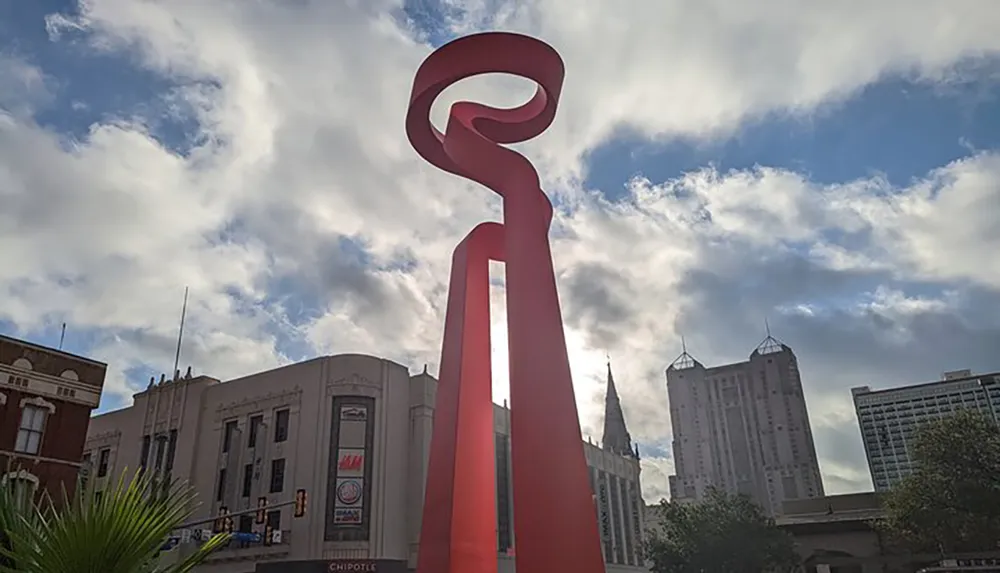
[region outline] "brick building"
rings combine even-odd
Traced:
[[[46,490],[56,499],[60,499],[62,484],[72,494],[83,463],[82,455],[91,413],[99,404],[107,367],[104,363],[0,335],[0,471],[4,480],[13,479],[34,491]]]

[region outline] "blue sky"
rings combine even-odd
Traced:
[[[14,113],[12,127],[0,129],[0,196],[16,218],[0,219],[0,257],[17,262],[0,274],[0,332],[55,346],[66,321],[65,349],[107,360],[112,369],[101,411],[123,407],[149,377],[171,368],[184,285],[193,290],[182,364],[224,379],[324,353],[358,350],[387,356],[418,369],[436,365],[450,249],[474,222],[496,215],[496,201],[420,163],[405,144],[401,120],[412,72],[429,50],[460,33],[493,27],[531,32],[553,43],[567,59],[567,89],[551,133],[524,148],[559,189],[560,220],[553,242],[584,433],[599,437],[605,352],[611,352],[630,430],[661,474],[670,472],[670,439],[661,369],[679,353],[682,333],[694,355],[707,365],[744,359],[763,336],[763,319],[800,357],[825,476],[838,490],[864,488],[868,478],[852,424],[848,388],[857,383],[892,384],[929,379],[951,368],[998,369],[1000,277],[988,256],[1000,238],[991,207],[999,208],[1000,58],[989,18],[953,14],[953,28],[935,28],[943,16],[934,2],[916,3],[906,23],[877,7],[816,19],[810,10],[742,13],[723,2],[637,2],[626,10],[595,0],[590,18],[568,18],[558,0],[451,2],[373,0],[368,3],[155,4],[124,10],[120,0],[92,0],[83,19],[77,2],[0,0],[0,64],[44,74],[41,86],[18,77],[0,78],[0,109]],[[464,87],[473,98],[489,91],[507,104],[521,95],[487,82]],[[51,36],[45,21],[58,13],[64,24]],[[18,221],[50,225],[40,233]]]
[[[776,113],[748,122],[734,136],[719,140],[652,143],[625,134],[594,150],[588,158],[590,169],[588,186],[602,190],[615,200],[623,189],[623,182],[635,174],[659,181],[710,163],[720,170],[744,169],[759,165],[784,168],[804,173],[817,183],[827,184],[881,175],[896,185],[904,186],[935,168],[968,155],[971,150],[995,149],[1000,143],[1000,94],[993,80],[977,79],[947,87],[924,81],[890,76],[863,89],[845,101],[832,103],[802,117],[785,113]]]

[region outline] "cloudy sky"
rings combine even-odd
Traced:
[[[885,386],[929,380],[950,369],[1000,370],[1000,6],[993,0],[895,0],[826,2],[683,0],[0,0],[0,332],[57,345],[61,323],[68,323],[65,348],[111,364],[102,411],[123,407],[150,376],[171,369],[184,286],[192,288],[182,365],[223,379],[322,354],[365,351],[436,372],[451,248],[474,224],[498,217],[498,200],[488,191],[423,164],[404,139],[403,120],[413,72],[430,50],[457,35],[487,29],[517,30],[543,37],[564,55],[568,76],[557,120],[547,134],[519,148],[535,161],[557,209],[553,244],[583,432],[599,438],[605,354],[611,355],[631,433],[645,451],[644,490],[650,502],[664,494],[671,466],[664,368],[680,351],[681,334],[694,357],[709,365],[745,359],[764,336],[764,322],[798,354],[828,493],[871,488],[848,390],[853,385]],[[439,122],[456,98],[509,106],[530,96],[532,85],[501,76],[468,80],[445,93],[434,113]],[[502,268],[497,267],[495,352],[505,356]],[[496,399],[506,396],[505,368],[498,368]]]

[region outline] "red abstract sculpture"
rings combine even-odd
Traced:
[[[553,122],[564,76],[563,62],[555,49],[531,37],[508,33],[483,33],[460,38],[439,48],[422,63],[415,77],[406,122],[408,139],[422,157],[441,169],[485,185],[503,198],[503,224],[490,222],[477,225],[454,251],[420,542],[417,573],[495,573],[498,567],[494,429],[492,412],[489,286],[489,260],[505,261],[509,343],[514,529],[517,573],[603,573],[605,569],[575,401],[548,236],[553,208],[540,186],[537,172],[525,157],[500,145],[526,141],[542,133]],[[486,73],[508,73],[535,81],[539,86],[532,100],[517,108],[499,109],[467,101],[453,104],[444,135],[432,126],[428,115],[435,98],[445,89],[463,78]]]

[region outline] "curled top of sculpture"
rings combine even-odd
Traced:
[[[406,122],[407,136],[415,150],[427,161],[448,172],[478,180],[469,170],[469,166],[456,161],[454,150],[478,143],[467,138],[484,138],[490,145],[519,143],[533,138],[545,131],[554,119],[566,69],[561,58],[551,46],[533,37],[508,32],[488,32],[459,38],[437,49],[420,66],[414,80]],[[518,76],[534,81],[537,85],[536,93],[529,101],[519,107],[503,109],[470,102],[458,102],[452,108],[444,135],[430,122],[430,110],[436,98],[447,88],[462,79],[488,73],[504,73]]]

